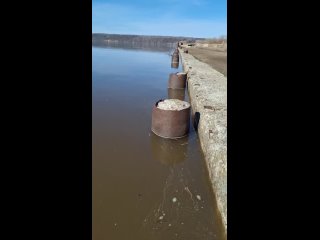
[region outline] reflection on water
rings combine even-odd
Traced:
[[[139,51],[139,50],[143,51],[162,52],[168,52],[172,51],[173,47],[171,46],[154,46],[146,45],[142,46],[129,44],[107,44],[103,43],[103,44],[96,43],[94,47],[97,48],[103,48],[118,49],[131,50],[135,50]]]
[[[150,137],[150,141],[152,153],[153,158],[165,165],[170,166],[172,166],[179,163],[184,161],[186,158],[187,150],[188,138],[172,139],[162,138],[156,135],[152,132],[151,136]]]
[[[169,139],[163,139],[151,133],[151,110],[156,100],[167,98],[168,94],[167,86],[168,76],[173,71],[168,64],[172,58],[166,53],[138,51],[130,51],[118,49],[93,48],[92,76],[93,80],[92,128],[93,150],[92,162],[93,192],[92,226],[93,234],[93,240],[128,240],[182,239],[184,240],[223,239],[221,230],[222,226],[216,212],[214,195],[211,190],[207,172],[197,136],[191,125],[188,137],[175,140]]]
[[[156,200],[154,206],[148,213],[143,221],[142,230],[147,233],[150,239],[221,239],[213,226],[215,224],[209,216],[204,213],[208,210],[208,199],[202,193],[196,185],[196,180],[192,170],[185,161],[192,156],[188,156],[193,149],[188,149],[189,146],[193,147],[196,142],[196,135],[192,134],[187,137],[179,139],[164,139],[152,134],[150,140],[153,156],[156,160],[167,166],[169,171],[162,187],[162,195],[160,199]]]

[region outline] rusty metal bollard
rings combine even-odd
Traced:
[[[179,63],[179,57],[173,57],[171,62],[174,63]]]
[[[185,89],[176,89],[168,88],[168,99],[178,99],[184,101],[185,97]]]
[[[174,68],[178,68],[179,66],[179,55],[174,55],[172,56],[171,67]]]
[[[172,58],[178,58],[179,60],[179,53],[177,52],[176,54],[175,51],[172,55]]]
[[[178,68],[179,66],[179,53],[178,49],[175,49],[175,50],[172,55],[171,67],[174,68]]]
[[[179,62],[172,62],[171,64],[171,68],[178,68],[179,66]]]
[[[179,56],[173,56],[172,59],[172,61],[170,62],[175,63],[179,63]]]
[[[173,53],[172,56],[176,56],[179,57],[179,52],[178,48],[176,48]]]
[[[152,123],[151,130],[157,135],[164,138],[180,138],[185,136],[189,133],[190,115],[190,103],[176,99],[167,99],[165,100],[161,100],[157,101],[152,110]]]
[[[170,62],[174,63],[178,63],[179,61],[179,55],[177,54],[178,55],[173,55],[172,57],[172,61]]]
[[[184,89],[186,87],[186,83],[187,75],[186,73],[172,73],[169,75],[168,88],[179,89]]]

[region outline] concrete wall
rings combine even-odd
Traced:
[[[208,169],[210,178],[217,202],[217,206],[221,216],[223,224],[225,228],[225,232],[227,235],[227,78],[207,64],[199,61],[189,54],[183,53],[183,49],[179,49],[184,71],[188,73],[188,88],[193,114],[198,111],[200,114],[200,120],[198,126],[198,134]]]

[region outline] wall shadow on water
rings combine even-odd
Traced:
[[[193,121],[193,126],[196,132],[198,131],[198,127],[200,119],[200,113],[199,112],[195,112],[194,117],[193,115],[193,119],[192,123]]]

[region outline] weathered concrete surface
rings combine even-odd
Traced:
[[[188,73],[188,90],[191,102],[192,110],[193,114],[199,111],[200,115],[200,119],[198,125],[198,133],[202,149],[203,150],[209,173],[210,178],[217,202],[217,206],[221,214],[223,224],[225,228],[225,232],[227,235],[227,78],[207,64],[199,61],[189,54],[183,53],[183,49],[179,49],[184,71]]]

